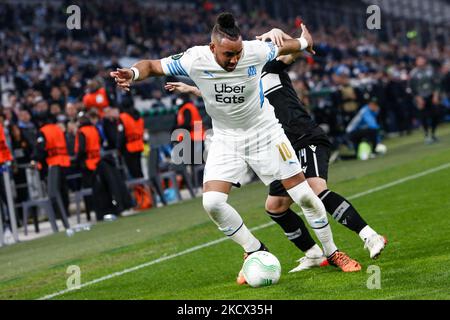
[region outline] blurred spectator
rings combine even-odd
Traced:
[[[34,141],[27,138],[23,133],[22,129],[16,124],[11,124],[9,127],[10,136],[11,140],[11,145],[15,161],[16,164],[23,165],[28,164],[31,160],[31,156],[33,152],[33,145]]]
[[[378,123],[377,118],[380,109],[378,104],[376,100],[371,100],[368,104],[363,106],[347,126],[346,131],[349,136],[349,138],[353,144],[355,150],[355,154],[357,153],[358,147],[363,140],[371,144],[372,152],[375,152],[377,144],[381,141],[380,137],[379,132],[380,127]]]
[[[6,139],[5,130],[3,126],[4,119],[4,115],[0,113],[0,176],[1,174],[0,183],[0,214],[2,215],[3,221],[9,221],[9,216],[7,211],[7,203],[5,187],[3,176],[3,172],[8,168],[4,165],[13,160],[13,158]]]
[[[81,169],[82,178],[81,179],[81,186],[84,188],[93,188],[95,175],[95,171],[100,160],[101,142],[100,134],[88,115],[81,113],[79,119],[79,125],[75,143],[76,163]],[[88,220],[90,221],[90,211],[92,210],[93,206],[92,202],[93,200],[92,196],[85,196],[84,198]]]
[[[66,138],[62,129],[56,123],[56,119],[48,114],[41,114],[38,120],[39,132],[35,151],[32,157],[34,166],[34,161],[38,161],[40,165],[47,173],[47,191],[57,217],[61,219],[65,228],[69,228],[67,217],[69,212],[69,202],[67,185],[66,180],[66,171],[70,166],[70,160],[67,148]]]
[[[442,80],[441,85],[442,93],[448,98],[450,98],[450,60],[449,60],[442,66],[441,70]]]
[[[17,118],[16,114],[12,108],[10,107],[6,107],[2,109],[3,113],[3,116],[7,124],[9,125],[9,124],[17,122]]]
[[[101,127],[104,129],[101,132],[103,142],[103,146],[105,150],[111,150],[118,149],[118,133],[119,117],[120,113],[118,108],[107,107],[104,111],[104,116],[101,122],[102,123]]]
[[[446,61],[448,62],[444,63],[441,69],[441,92],[443,96],[442,97],[442,105],[444,109],[443,112],[444,113],[447,120],[449,120],[450,118],[450,61]]]
[[[341,116],[342,126],[344,129],[357,112],[360,105],[360,94],[359,90],[350,84],[349,75],[350,77],[350,71],[348,67],[344,65],[339,65],[333,75],[333,79],[336,84],[338,88],[334,95],[334,101],[338,108],[338,110]]]
[[[151,108],[165,108],[165,106],[163,102],[162,101],[162,92],[164,91],[158,90],[153,90],[152,93],[153,102],[151,106]]]
[[[64,98],[62,90],[59,87],[55,86],[51,88],[49,103],[50,105],[54,104],[59,105],[60,108],[65,105],[65,98]]]
[[[30,112],[26,109],[20,109],[18,113],[18,123],[17,121],[18,126],[21,130],[22,134],[29,142],[34,143],[35,140],[36,142],[36,128],[35,124],[31,121],[31,116]]]
[[[427,59],[423,56],[418,56],[416,60],[416,67],[410,72],[410,86],[414,95],[416,105],[420,113],[422,124],[425,134],[425,143],[429,144],[437,141],[435,134],[436,129],[440,120],[439,99],[439,86],[437,82],[437,76],[431,66],[427,65]]]
[[[409,134],[413,128],[414,106],[412,94],[410,89],[408,89],[408,75],[406,70],[400,70],[394,67],[388,70],[388,82],[385,87],[386,93],[385,106],[388,110],[392,110],[392,114],[393,116],[391,120],[394,122],[392,130],[388,131],[397,131],[401,134],[405,133]]]
[[[36,126],[38,127],[37,121],[42,118],[47,116],[49,111],[49,107],[47,101],[42,98],[42,97],[39,96],[34,99],[34,104],[32,110],[32,117],[35,122]]]
[[[52,103],[49,108],[49,111],[52,116],[56,117],[61,114],[61,106],[57,103]]]
[[[109,104],[109,100],[105,88],[101,86],[100,80],[95,79],[90,79],[87,84],[87,93],[83,97],[83,103],[87,110],[94,108],[97,110],[100,117],[103,117],[104,110]]]
[[[0,166],[2,166],[6,163],[12,160],[13,158],[10,148],[8,144],[7,138],[5,133],[5,129],[3,125],[5,119],[4,115],[0,112]]]
[[[20,203],[24,201],[28,200],[28,193],[26,173],[26,166],[30,163],[33,150],[33,144],[35,140],[30,140],[23,134],[23,130],[16,124],[9,125],[9,129],[11,140],[11,145],[15,163],[13,168],[13,178],[16,185],[17,189],[17,195],[16,200]],[[19,207],[16,212],[17,217],[18,217],[17,221],[22,221],[22,207]],[[18,187],[20,184],[20,188]]]
[[[79,110],[77,110],[77,108],[75,104],[71,102],[68,102],[66,105],[65,113],[68,121],[72,121],[72,122],[76,121],[77,115]]]
[[[181,94],[178,99],[180,106],[177,113],[177,122],[176,129],[184,129],[189,135],[187,140],[189,144],[190,153],[190,154],[187,158],[186,155],[180,155],[183,159],[183,163],[192,165],[197,164],[202,164],[203,160],[204,140],[204,130],[203,121],[197,106],[192,101],[192,100],[188,94]],[[184,143],[185,135],[180,133],[177,138],[178,142]]]
[[[121,113],[119,117],[120,121],[118,128],[119,137],[118,138],[118,148],[124,157],[125,163],[132,178],[141,178],[143,175],[141,164],[141,155],[144,150],[144,142],[143,138],[144,132],[144,123],[143,119],[137,110],[131,105],[127,105]]]
[[[70,78],[68,86],[68,91],[69,89],[68,95],[68,99],[71,100],[82,99],[82,97],[84,93],[83,89],[83,85],[81,81],[80,76],[79,74],[75,74],[70,77]]]
[[[64,129],[63,130],[66,140],[68,152],[70,157],[73,157],[75,154],[75,141],[77,129],[78,126],[76,121],[72,120],[70,120],[64,125],[66,126],[60,126]]]

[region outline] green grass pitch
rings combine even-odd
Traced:
[[[330,167],[329,187],[348,197],[369,190],[374,192],[352,198],[352,202],[371,226],[389,239],[389,244],[378,260],[371,260],[358,236],[335,222],[331,222],[335,240],[338,246],[362,264],[363,270],[357,273],[345,274],[332,267],[328,267],[289,274],[289,270],[297,265],[295,261],[302,255],[286,238],[277,225],[267,224],[272,221],[265,215],[264,204],[267,188],[259,182],[231,191],[230,202],[241,214],[250,228],[267,225],[254,231],[255,235],[262,240],[279,259],[282,266],[282,277],[277,285],[257,289],[235,284],[235,278],[242,264],[242,249],[228,239],[210,243],[223,237],[201,207],[201,198],[142,213],[115,221],[96,224],[90,232],[80,232],[69,238],[63,232],[33,241],[0,248],[0,299],[37,299],[59,292],[53,299],[169,299],[173,300],[198,299],[450,299],[450,166],[445,167],[450,161],[450,125],[440,128],[441,142],[424,146],[422,136],[419,132],[407,137],[387,140],[388,154],[372,160],[339,162]],[[65,272],[70,265],[78,265],[81,271],[81,289],[63,293],[70,274]],[[381,289],[367,289],[367,283],[372,274],[366,271],[371,264],[380,267]],[[405,181],[399,180],[425,171],[424,175]],[[390,187],[385,185],[392,182],[397,183]],[[432,173],[426,171],[441,167]]]

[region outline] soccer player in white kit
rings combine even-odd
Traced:
[[[214,131],[205,167],[203,189],[203,205],[210,217],[223,233],[242,246],[247,255],[267,248],[249,231],[238,212],[227,203],[228,195],[233,184],[238,183],[249,165],[266,185],[280,179],[293,201],[301,207],[305,217],[321,243],[327,257],[343,253],[338,251],[334,242],[324,206],[309,186],[303,174],[298,158],[274,113],[273,108],[265,98],[260,77],[264,64],[278,56],[297,52],[306,49],[312,52],[312,39],[304,24],[302,36],[297,39],[285,40],[283,46],[278,47],[271,42],[253,41],[243,41],[233,16],[228,13],[222,13],[218,18],[211,35],[211,42],[209,46],[195,46],[183,53],[159,60],[141,60],[129,68],[119,69],[111,73],[119,87],[129,90],[132,81],[142,80],[151,76],[186,76],[192,79],[201,92],[208,113],[211,117]],[[241,272],[237,280],[239,284],[246,283]],[[352,260],[359,269],[359,263]]]

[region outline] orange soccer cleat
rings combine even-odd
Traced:
[[[344,272],[354,272],[359,271],[361,270],[361,266],[357,261],[352,259],[345,253],[340,251],[336,251],[327,259],[330,265],[331,265],[335,266],[339,268]]]
[[[240,270],[238,275],[236,281],[238,285],[243,285],[247,284],[247,280],[246,282],[243,272],[243,270],[241,267],[241,270]],[[244,253],[244,262],[245,260],[249,255],[248,253]]]

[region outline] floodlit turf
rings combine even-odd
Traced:
[[[450,299],[450,181],[450,167],[439,171],[353,199],[353,203],[373,228],[388,237],[389,245],[378,260],[370,260],[358,236],[333,221],[332,226],[336,243],[344,251],[361,262],[363,269],[360,273],[346,274],[330,267],[288,274],[301,254],[285,237],[278,226],[271,225],[254,232],[280,260],[283,268],[282,277],[277,285],[255,289],[246,286],[240,287],[235,284],[235,277],[242,264],[242,250],[229,239],[173,258],[169,256],[223,237],[203,211],[200,199],[193,200],[106,223],[97,224],[88,232],[80,232],[69,238],[63,232],[30,242],[0,248],[0,299],[35,299],[64,290],[69,276],[66,272],[68,265],[78,265],[81,270],[81,284],[165,257],[169,258],[137,270],[107,279],[55,297],[55,299],[365,299]],[[441,128],[442,139],[440,143],[429,146],[424,145],[420,132],[409,137],[387,140],[388,154],[375,160],[338,162],[330,167],[330,187],[346,196],[354,195],[450,162],[450,126]],[[232,192],[230,202],[241,214],[249,227],[256,227],[272,221],[264,214],[265,187],[258,182]],[[372,273],[366,273],[370,265],[379,266],[381,274],[381,289],[367,289],[367,282]]]

